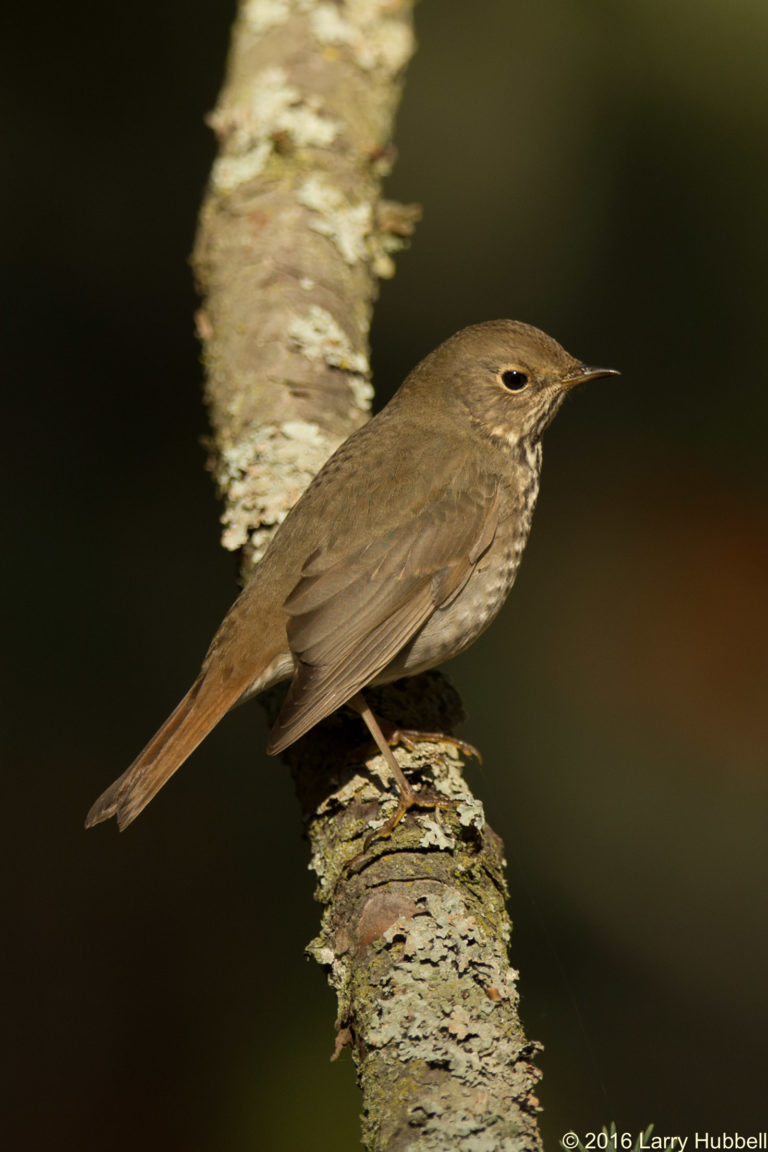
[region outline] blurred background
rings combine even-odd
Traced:
[[[388,195],[424,205],[424,220],[381,295],[372,335],[376,385],[383,400],[422,354],[463,324],[506,315],[541,325],[580,358],[622,369],[621,379],[594,382],[569,402],[548,435],[540,508],[515,592],[496,626],[449,670],[468,707],[463,736],[482,745],[486,767],[468,773],[507,849],[522,1011],[529,1035],[545,1044],[541,1096],[548,1147],[567,1129],[656,1127],[657,1136],[765,1128],[768,937],[766,918],[768,762],[768,462],[766,455],[768,335],[768,8],[762,0],[485,0],[469,5],[423,0],[417,11],[420,50],[409,71]],[[10,1148],[192,1152],[356,1148],[359,1101],[349,1054],[332,1066],[334,997],[303,952],[318,923],[289,773],[263,754],[265,719],[256,705],[231,715],[127,835],[81,826],[89,803],[126,766],[186,688],[235,589],[236,560],[218,548],[218,510],[199,441],[206,432],[188,256],[214,143],[202,120],[219,90],[234,4],[211,0],[62,5],[44,2],[8,13],[0,55],[5,114],[3,344],[6,656],[2,730],[5,787],[3,1128]]]

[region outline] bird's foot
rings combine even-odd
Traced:
[[[401,745],[411,752],[415,751],[418,744],[423,743],[446,743],[455,747],[466,755],[475,759],[482,766],[482,755],[476,747],[469,743],[451,735],[440,732],[405,729],[385,721],[379,721],[384,736],[391,747]]]
[[[377,839],[390,837],[409,809],[416,807],[423,809],[449,809],[453,806],[451,802],[426,791],[417,791],[410,786],[406,791],[401,790],[398,806],[394,813],[381,827],[371,830],[366,836],[363,843],[363,854],[367,853],[370,846]]]
[[[406,777],[392,750],[391,743],[400,743],[413,747],[420,742],[438,742],[447,741],[470,751],[470,754],[479,755],[468,745],[439,733],[421,733],[404,730],[387,725],[388,735],[384,734],[378,721],[371,711],[362,694],[358,694],[348,702],[363,718],[379,750],[389,766],[400,793],[400,798],[396,811],[382,826],[369,832],[363,843],[363,850],[347,864],[347,871],[359,871],[373,840],[390,836],[408,810],[414,807],[436,809],[453,807],[451,802],[433,795],[423,789],[417,792]]]
[[[349,860],[345,866],[345,872],[352,874],[359,872],[373,858],[368,855],[370,847],[377,839],[389,838],[404,816],[411,808],[416,807],[424,809],[448,809],[453,806],[451,802],[433,795],[424,791],[417,792],[410,787],[405,793],[401,792],[397,809],[389,819],[380,827],[371,830],[364,838],[362,850]]]

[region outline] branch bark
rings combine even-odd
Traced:
[[[309,0],[243,0],[234,26],[226,79],[210,121],[220,145],[203,206],[193,260],[203,302],[197,317],[206,371],[206,394],[214,435],[211,465],[225,501],[223,545],[244,550],[244,578],[302,489],[340,441],[368,418],[371,397],[368,334],[377,278],[393,274],[392,254],[411,232],[419,210],[381,201],[381,181],[391,165],[393,124],[403,73],[414,47],[410,0],[349,0],[340,4]],[[364,837],[390,814],[382,792],[391,786],[383,761],[361,745],[360,721],[336,714],[287,752],[307,824],[323,917],[321,932],[308,950],[326,969],[338,996],[338,1045],[352,1045],[364,1098],[364,1146],[369,1149],[539,1149],[533,1088],[539,1076],[517,1015],[516,974],[509,965],[502,844],[485,822],[482,806],[467,789],[452,745],[419,746],[403,758],[404,768],[446,796],[452,806],[406,818],[391,837],[363,852]],[[443,676],[431,673],[371,695],[376,712],[404,726],[448,732],[462,718],[460,701]]]

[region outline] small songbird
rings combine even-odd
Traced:
[[[268,739],[267,752],[277,754],[345,703],[359,711],[398,782],[401,797],[398,815],[418,801],[361,690],[420,673],[465,650],[494,619],[511,589],[528,535],[539,487],[542,436],[571,387],[583,381],[618,374],[614,370],[587,366],[538,329],[509,319],[466,327],[438,347],[413,370],[384,409],[338,448],[296,503],[215,634],[193,686],[131,766],[100,796],[87,815],[87,827],[116,815],[120,829],[132,822],[229,709],[282,680],[292,680]]]

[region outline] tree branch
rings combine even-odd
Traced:
[[[381,181],[390,166],[392,129],[402,73],[413,50],[410,1],[350,0],[343,4],[295,0],[244,0],[235,24],[225,85],[210,120],[220,144],[201,214],[193,262],[203,302],[197,318],[206,367],[206,392],[214,433],[213,471],[225,500],[223,545],[244,550],[244,576],[263,553],[273,531],[332,449],[367,418],[371,397],[367,339],[377,277],[393,274],[391,254],[412,231],[418,210],[380,201]],[[351,1044],[364,1097],[364,1143],[368,1149],[538,1149],[533,1048],[525,1039],[516,1012],[515,972],[509,967],[502,846],[464,782],[453,746],[420,744],[401,761],[451,802],[450,807],[407,817],[390,837],[363,851],[364,837],[389,815],[381,794],[391,785],[382,759],[363,746],[360,721],[337,713],[287,752],[306,819],[323,915],[322,930],[310,947],[338,994],[338,1048]],[[461,718],[461,704],[444,677],[431,673],[370,695],[376,712],[404,726],[448,732]]]
[[[234,29],[225,84],[209,121],[219,140],[219,150],[202,210],[193,261],[204,304],[198,314],[198,330],[204,347],[208,402],[215,435],[217,481],[226,501],[224,546],[232,550],[246,546],[248,564],[258,560],[273,530],[327,457],[368,416],[372,394],[368,356],[368,336],[377,276],[393,274],[391,253],[413,229],[415,209],[380,203],[380,185],[391,164],[389,142],[400,91],[399,78],[413,50],[410,4],[357,0],[345,6],[301,0],[244,0]]]

